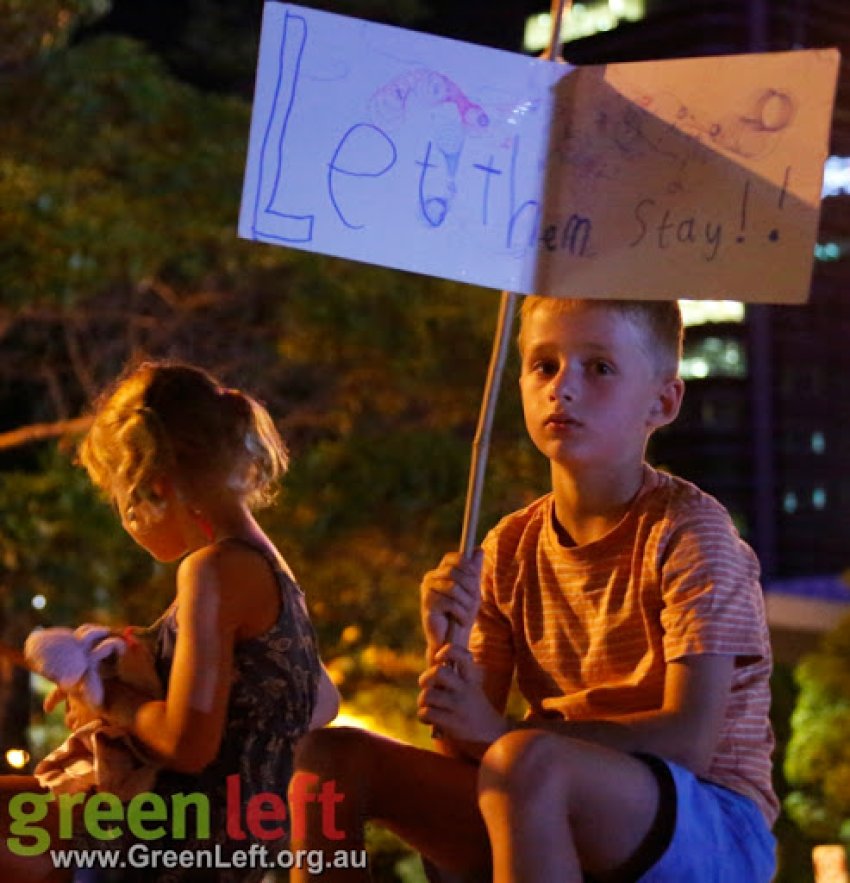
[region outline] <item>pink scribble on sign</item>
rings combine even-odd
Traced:
[[[422,222],[431,227],[440,227],[449,215],[458,190],[457,178],[461,155],[468,137],[479,137],[490,130],[490,117],[482,107],[470,99],[455,82],[443,74],[431,69],[419,68],[397,75],[373,93],[368,102],[369,110],[376,127],[393,132],[407,128],[414,135],[424,135],[422,159],[417,162],[420,167],[418,209]]]
[[[489,116],[480,105],[470,100],[455,82],[439,72],[423,68],[398,75],[375,92],[370,99],[370,108],[376,122],[391,127],[403,123],[410,112],[441,109],[447,105],[454,105],[461,124],[469,135],[482,134],[490,124]]]

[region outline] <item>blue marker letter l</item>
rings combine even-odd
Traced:
[[[302,58],[307,40],[307,22],[302,16],[294,15],[287,12],[285,16],[279,56],[278,76],[271,111],[262,143],[259,176],[256,193],[252,231],[258,239],[268,239],[284,242],[310,242],[313,237],[314,215],[300,215],[288,213],[282,209],[281,188],[284,143],[296,95]],[[272,175],[273,181],[270,194],[264,207],[260,208],[261,194],[264,188],[264,182]],[[261,224],[261,218],[268,215],[275,217],[268,219],[273,232]],[[279,136],[273,140],[271,129],[276,126],[280,126]]]

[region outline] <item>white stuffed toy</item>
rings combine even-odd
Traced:
[[[37,630],[26,639],[24,655],[30,668],[54,682],[67,693],[78,688],[84,700],[95,708],[102,706],[104,699],[104,677],[114,677],[154,699],[162,698],[163,692],[150,649],[131,629],[118,635],[108,628],[95,625],[84,625],[74,630],[58,627]],[[153,788],[158,769],[134,738],[123,729],[95,718],[79,728],[61,745],[39,763],[34,772],[40,784],[55,793],[78,793],[93,789],[113,793],[124,801]]]
[[[160,698],[162,694],[161,685],[156,673],[152,656],[147,647],[127,632],[122,636],[103,626],[85,624],[74,630],[58,627],[37,630],[30,634],[24,645],[24,654],[31,669],[55,683],[66,692],[79,688],[88,704],[95,707],[102,706],[104,698],[104,677],[113,676],[153,698]]]

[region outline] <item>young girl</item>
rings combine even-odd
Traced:
[[[98,400],[92,426],[82,445],[79,458],[94,482],[113,502],[128,534],[160,562],[183,559],[178,569],[176,599],[150,631],[160,677],[167,688],[164,700],[154,702],[112,681],[101,709],[87,708],[79,697],[68,696],[67,723],[73,728],[95,715],[127,729],[162,766],[154,790],[169,804],[170,795],[201,792],[209,798],[210,838],[185,839],[147,842],[149,848],[214,849],[218,843],[223,862],[234,849],[248,850],[252,838],[243,839],[246,807],[253,795],[269,793],[284,797],[291,774],[293,746],[308,729],[328,722],[337,712],[337,694],[322,667],[301,590],[277,550],[255,520],[251,510],[272,500],[275,482],[287,468],[287,453],[267,411],[254,399],[237,390],[224,388],[204,370],[182,364],[147,362],[124,376]],[[264,869],[196,870],[151,870],[137,870],[140,879],[259,880]],[[228,777],[232,807],[238,783],[239,819],[227,825]],[[89,846],[102,849],[129,848],[129,840],[90,841]],[[261,841],[272,853],[286,842],[275,838]],[[66,696],[57,690],[46,701],[50,708]],[[20,859],[7,855],[16,864],[15,879],[23,879]],[[53,839],[53,849],[81,845]],[[23,786],[19,780],[3,787],[6,794]],[[1,866],[0,879],[10,879]],[[128,870],[119,879],[133,879]]]

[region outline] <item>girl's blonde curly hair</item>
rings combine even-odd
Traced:
[[[252,397],[236,389],[223,388],[214,377],[202,369],[174,361],[147,361],[127,371],[95,401],[93,423],[79,450],[79,459],[95,485],[112,498],[119,487],[129,506],[154,499],[153,481],[166,475],[189,493],[222,482],[254,509],[274,502],[277,482],[288,466],[288,452],[266,408]]]

